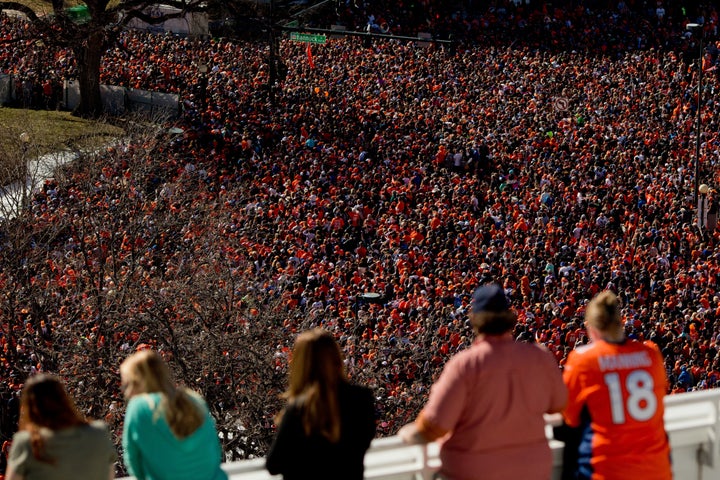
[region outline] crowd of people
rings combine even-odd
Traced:
[[[185,112],[175,126],[185,133],[163,148],[142,184],[129,185],[125,173],[130,156],[142,157],[142,149],[133,145],[108,150],[102,174],[90,192],[49,182],[35,198],[30,213],[42,224],[74,225],[83,214],[121,229],[129,220],[113,221],[115,199],[135,197],[139,209],[123,214],[145,218],[148,229],[113,232],[131,249],[145,251],[149,278],[204,252],[220,252],[244,281],[253,282],[254,293],[281,299],[288,346],[304,319],[333,332],[345,354],[351,376],[367,378],[382,408],[379,434],[392,434],[417,413],[408,407],[422,397],[448,358],[471,343],[467,312],[474,288],[491,280],[500,283],[518,315],[515,338],[547,345],[562,366],[574,348],[588,341],[582,320],[586,303],[601,290],[611,290],[620,298],[627,336],[659,344],[673,393],[717,387],[720,377],[720,310],[718,234],[714,228],[697,229],[694,166],[696,141],[700,141],[699,176],[709,186],[709,227],[714,225],[720,142],[713,92],[718,91],[716,9],[701,12],[707,48],[700,63],[705,72],[702,98],[698,99],[698,39],[683,26],[695,20],[678,10],[659,17],[656,12],[638,17],[620,6],[607,11],[510,9],[454,19],[464,38],[451,48],[384,40],[336,39],[310,47],[283,39],[279,52],[289,71],[276,86],[268,86],[267,50],[223,39],[195,40],[126,31],[104,60],[103,83],[181,93]],[[64,297],[68,285],[94,287],[77,279],[87,272],[66,268],[67,259],[98,247],[62,237],[37,278],[59,305],[71,305],[78,297]],[[9,391],[20,386],[18,369],[43,370],[30,346],[46,326],[27,321],[11,346],[7,331],[0,338],[4,350],[17,349],[14,365],[0,358],[0,373]],[[209,216],[161,233],[152,228],[152,219],[162,208],[181,214],[200,204],[212,205]],[[13,58],[25,58],[18,44],[1,44],[0,61],[4,73],[18,73]],[[62,307],[46,320],[57,331],[70,321]],[[11,35],[17,20],[2,19],[3,36]],[[59,52],[35,59],[40,62],[69,57]],[[701,107],[701,139],[696,138],[697,107]],[[209,66],[206,78],[197,73],[201,63]],[[148,331],[134,341],[148,342]]]

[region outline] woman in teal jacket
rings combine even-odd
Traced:
[[[139,480],[226,480],[228,475],[220,468],[222,453],[214,421],[203,399],[192,391],[182,388],[176,388],[171,379],[169,369],[161,357],[153,350],[143,350],[128,357],[120,367],[123,393],[128,401],[123,431],[124,462],[129,472]]]

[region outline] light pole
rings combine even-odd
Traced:
[[[204,63],[200,63],[198,66],[198,70],[200,74],[200,104],[202,112],[206,109],[207,99],[208,77],[207,73],[208,71],[208,65]]]
[[[27,153],[30,146],[31,140],[31,136],[26,132],[22,132],[19,136],[21,147],[21,162],[20,169],[22,173],[24,179],[25,179],[27,170]]]
[[[697,224],[699,229],[702,234],[708,225],[708,199],[709,185],[702,183],[698,188],[697,215]]]
[[[27,148],[31,140],[30,136],[27,132],[23,132],[19,135],[19,139],[23,147],[23,150]]]
[[[699,41],[698,66],[697,106],[696,115],[696,149],[694,163],[694,182],[693,199],[696,204],[699,200],[699,169],[701,141],[701,111],[702,101],[703,71],[702,65],[703,57],[703,42],[704,36],[702,24],[690,23],[685,26],[688,31],[697,32]],[[700,228],[699,217],[698,215],[698,225]]]

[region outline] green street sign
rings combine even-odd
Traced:
[[[303,42],[319,44],[326,44],[326,35],[314,34],[307,34],[295,32],[290,32],[290,40],[299,42]]]

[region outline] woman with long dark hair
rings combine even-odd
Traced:
[[[67,393],[61,381],[55,375],[39,374],[28,379],[21,393],[19,430],[14,436],[9,456],[6,480],[106,480],[114,478],[114,465],[117,455],[106,425],[102,421],[89,422],[77,409],[72,399]]]
[[[342,354],[338,345],[331,334],[323,329],[318,328],[302,333],[296,340],[290,365],[288,390],[283,395],[287,402],[286,408],[278,415],[279,425],[276,436],[267,458],[266,467],[271,474],[282,474],[285,480],[308,479],[334,479],[361,480],[364,473],[364,456],[375,433],[375,411],[373,394],[369,389],[349,383],[344,367]]]
[[[214,421],[204,400],[197,394],[185,388],[176,388],[172,380],[168,366],[159,354],[151,350],[142,350],[128,357],[120,366],[123,393],[128,400],[123,432],[124,461],[130,473],[140,480],[148,479],[159,480],[224,480],[228,477],[221,468],[222,453]]]

